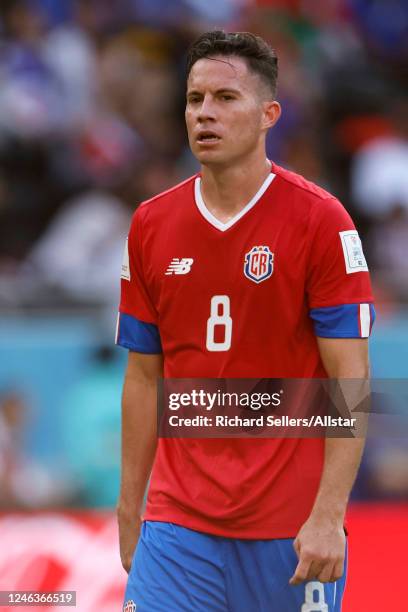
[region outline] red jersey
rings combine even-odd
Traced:
[[[341,204],[330,194],[299,176],[273,164],[271,172],[259,191],[237,216],[226,223],[219,222],[208,210],[201,198],[200,174],[140,205],[133,218],[122,270],[122,293],[116,342],[130,350],[148,353],[163,352],[165,378],[322,378],[326,376],[319,354],[316,336],[345,338],[368,337],[373,319],[372,296],[368,271],[357,232],[350,217]],[[323,464],[324,439],[235,439],[160,439],[150,482],[145,519],[172,522],[189,528],[222,536],[245,538],[293,538],[309,515],[319,486]]]

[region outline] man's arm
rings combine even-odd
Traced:
[[[325,438],[325,454],[323,471],[319,488],[311,514],[299,532],[293,544],[300,560],[289,583],[298,584],[304,581],[316,579],[322,582],[330,582],[339,579],[343,575],[345,552],[345,536],[343,527],[345,514],[349,497],[361,460],[365,440],[361,438]],[[325,368],[330,378],[367,379],[369,375],[368,340],[361,339],[318,338],[319,351]],[[349,398],[349,408],[353,407],[353,398]],[[361,398],[355,398],[357,403]]]
[[[143,501],[156,450],[157,436],[157,379],[163,375],[163,366],[162,355],[143,354],[134,352],[129,352],[128,362],[123,389],[122,402],[122,447],[121,486],[118,507],[118,515],[121,561],[125,570],[129,572],[133,555],[138,539],[140,530]]]

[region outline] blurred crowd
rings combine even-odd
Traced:
[[[278,96],[283,108],[283,117],[267,137],[268,157],[326,188],[340,198],[358,225],[373,276],[376,302],[383,315],[394,314],[408,302],[408,2],[402,0],[170,0],[0,0],[0,313],[29,312],[33,309],[53,311],[88,308],[113,312],[118,302],[120,262],[131,215],[138,203],[193,174],[198,168],[189,151],[184,124],[186,50],[198,35],[209,29],[248,30],[264,37],[277,51],[280,70]],[[21,399],[13,392],[4,394],[0,419],[0,487],[6,461],[24,464],[24,456],[13,457],[16,448],[13,437],[22,416]],[[74,491],[54,489],[53,503],[87,498],[79,485]],[[23,505],[14,483],[7,481],[8,499]],[[44,496],[52,484],[52,474],[42,474]],[[107,492],[101,503],[109,504],[115,495]],[[395,485],[397,492],[406,475],[404,471]],[[116,413],[112,403],[105,415]],[[76,473],[84,473],[85,460]]]
[[[259,33],[277,49],[280,67],[279,98],[283,107],[283,118],[268,136],[268,156],[334,192],[352,213],[365,240],[369,262],[375,273],[377,299],[391,305],[408,299],[408,261],[405,236],[408,229],[408,3],[404,0],[333,0],[322,3],[311,0],[171,0],[1,0],[0,9],[0,308],[115,304],[118,294],[117,272],[130,217],[138,202],[193,174],[197,167],[187,147],[183,116],[185,89],[185,54],[189,45],[201,32],[218,27]]]

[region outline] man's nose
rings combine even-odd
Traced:
[[[205,95],[203,99],[199,109],[198,116],[198,120],[201,121],[209,120],[214,120],[216,117],[215,107],[214,102],[211,96]]]

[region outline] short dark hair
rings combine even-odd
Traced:
[[[223,56],[235,56],[243,58],[247,63],[248,67],[255,73],[259,75],[265,83],[270,89],[274,97],[276,96],[278,71],[278,59],[275,50],[270,47],[262,38],[249,32],[232,32],[228,33],[220,30],[217,30],[203,33],[192,45],[189,50],[187,58],[187,78],[193,66],[199,59]]]

